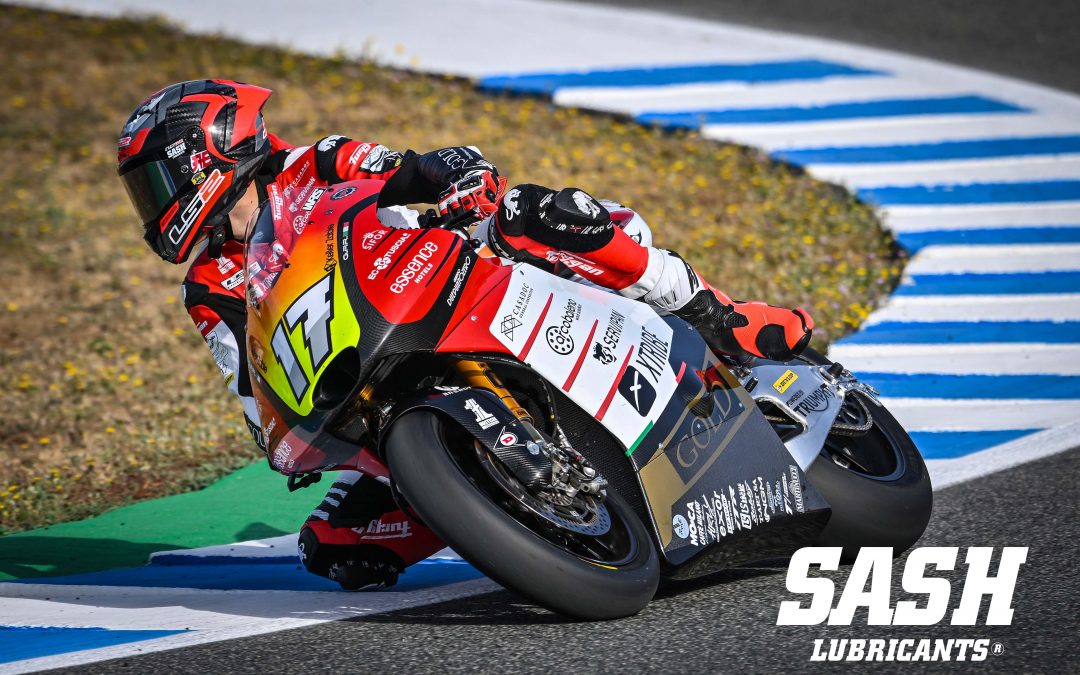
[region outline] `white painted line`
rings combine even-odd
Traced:
[[[842,184],[853,189],[881,186],[939,185],[990,182],[1003,182],[1080,179],[1080,154],[1053,156],[1017,157],[959,161],[905,162],[890,164],[818,164],[805,167],[817,178]]]
[[[192,630],[186,633],[122,645],[1,664],[0,673],[19,673],[56,668],[66,668],[98,661],[243,637],[441,602],[498,590],[499,586],[487,578],[410,592],[358,593],[271,591],[236,591],[5,583],[0,585],[5,625],[92,627],[115,629],[137,629]]]
[[[1077,447],[1080,436],[1080,421],[1023,437],[987,450],[952,459],[930,460],[926,462],[934,489],[938,490],[1050,456]]]
[[[940,344],[867,344],[835,345],[829,349],[829,357],[855,372],[902,373],[1019,375],[1038,374],[1080,376],[1080,345],[1017,343],[991,344],[966,344],[944,343]]]
[[[1065,294],[1042,294],[987,296],[983,295],[927,296],[915,296],[903,295],[891,297],[885,307],[874,312],[868,317],[865,326],[886,321],[917,322],[963,321],[967,322],[984,321],[1080,321],[1080,293]]]
[[[855,77],[835,77],[812,82],[744,83],[699,84],[656,87],[610,88],[564,88],[557,90],[553,101],[561,105],[634,114],[646,111],[661,112],[740,108],[807,106],[884,99],[955,96],[970,95],[969,91],[922,81],[903,80],[890,76],[859,76]]]
[[[1075,421],[1080,413],[1080,400],[979,399],[886,398],[881,400],[885,406],[908,431],[986,431],[1024,429],[1043,429]]]
[[[1044,244],[1040,245],[988,245],[930,246],[923,248],[905,269],[905,273],[910,275],[925,274],[1000,273],[1066,271],[1080,269],[1080,244]]]
[[[260,558],[282,558],[295,559],[297,555],[297,546],[298,532],[274,537],[247,541],[231,544],[201,547],[197,548],[158,551],[150,554],[150,562],[163,557],[189,557],[194,559],[210,557],[231,557],[243,559]],[[461,560],[460,556],[449,548],[444,548],[427,559]]]
[[[1080,226],[1080,200],[1067,202],[1010,204],[941,206],[892,206],[883,211],[884,224],[895,232],[913,232],[1011,227]]]
[[[798,148],[836,147],[905,144],[1041,135],[1080,134],[1080,118],[1055,118],[1040,114],[998,114],[891,117],[783,124],[730,125],[706,125],[701,132],[705,137],[761,147],[769,151]]]
[[[231,544],[203,547],[191,549],[168,550],[150,553],[150,562],[163,556],[182,556],[195,558],[206,557],[268,558],[297,558],[297,542],[298,534],[294,533],[275,537],[239,542]]]

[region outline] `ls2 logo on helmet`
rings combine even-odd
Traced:
[[[219,170],[215,169],[199,188],[196,194],[180,214],[180,222],[174,225],[169,230],[167,239],[175,245],[179,245],[187,236],[191,228],[195,224],[206,205],[213,197],[224,180],[224,177]]]

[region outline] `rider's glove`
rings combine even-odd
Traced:
[[[498,201],[507,184],[507,179],[498,175],[492,166],[492,170],[476,169],[469,172],[449,186],[439,197],[437,206],[440,215],[454,220],[463,219],[474,221],[480,221],[494,213],[498,208]]]

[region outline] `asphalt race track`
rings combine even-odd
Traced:
[[[142,672],[200,673],[227,670],[237,673],[296,672],[467,672],[716,672],[735,667],[747,671],[810,669],[831,664],[809,663],[814,638],[986,638],[1003,644],[1005,652],[984,662],[943,664],[986,672],[1049,672],[1075,660],[1075,641],[1080,629],[1076,606],[1080,543],[1074,533],[1078,515],[1075,479],[1080,473],[1080,452],[1075,450],[936,493],[935,516],[919,546],[1030,546],[1027,561],[1021,569],[1014,597],[1015,618],[1011,626],[950,627],[944,624],[923,628],[867,627],[865,611],[856,614],[852,627],[776,627],[776,616],[781,599],[795,599],[785,591],[786,564],[735,570],[663,590],[643,613],[630,619],[596,624],[567,622],[500,592],[352,621],[324,623],[314,627],[99,663],[83,668],[89,673]],[[904,663],[904,670],[941,670],[943,663]],[[957,590],[963,583],[963,565],[960,572],[946,573]],[[894,598],[909,598],[899,593],[898,572],[894,572]],[[951,607],[959,601],[959,592],[954,592]],[[898,664],[879,664],[895,671]],[[844,570],[833,578],[847,578]]]

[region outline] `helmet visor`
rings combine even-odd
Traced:
[[[173,201],[178,188],[167,166],[166,161],[151,161],[133,168],[120,176],[122,182],[139,217],[144,225],[157,219],[163,210]]]

